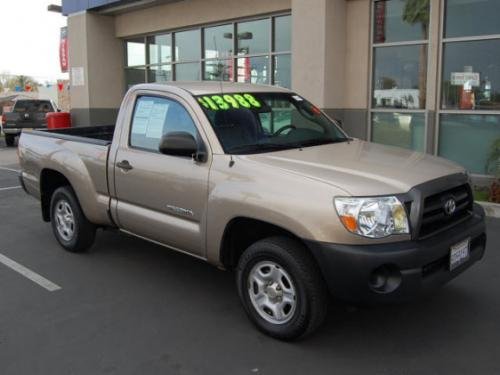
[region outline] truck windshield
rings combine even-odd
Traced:
[[[54,111],[53,107],[50,101],[46,100],[17,100],[14,107],[14,112],[28,112],[32,113],[39,112],[45,113]]]
[[[286,93],[227,93],[197,96],[196,99],[206,114],[225,152],[229,154],[249,154],[295,148],[300,148],[347,141],[348,139],[338,127],[316,107],[298,95]]]

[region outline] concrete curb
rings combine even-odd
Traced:
[[[488,202],[476,201],[476,203],[480,204],[484,209],[488,217],[499,218],[500,218],[500,204],[492,203]]]

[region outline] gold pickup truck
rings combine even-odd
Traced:
[[[453,278],[483,257],[486,241],[484,211],[474,203],[468,176],[463,168],[447,160],[416,152],[371,143],[351,138],[331,119],[300,95],[281,88],[245,84],[199,82],[136,85],[126,94],[115,125],[43,131],[24,131],[19,142],[22,184],[26,192],[40,199],[43,219],[51,222],[54,235],[63,248],[73,252],[84,251],[92,245],[98,228],[111,227],[201,259],[221,268],[235,271],[237,288],[243,305],[251,321],[264,332],[279,339],[292,340],[312,332],[320,326],[326,315],[329,295],[353,301],[381,302],[402,300],[436,288]]]

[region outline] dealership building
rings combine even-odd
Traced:
[[[62,0],[62,11],[68,18],[68,36],[72,117],[75,125],[114,123],[122,97],[129,86],[140,83],[191,80],[220,80],[278,85],[292,89],[322,108],[332,117],[341,120],[344,128],[351,136],[442,156],[458,162],[479,177],[500,174],[500,0],[140,0]]]

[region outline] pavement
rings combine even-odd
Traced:
[[[360,308],[332,301],[326,323],[314,336],[296,343],[285,343],[271,339],[254,329],[240,306],[232,274],[218,270],[198,260],[114,231],[99,231],[93,249],[84,254],[72,254],[61,250],[53,236],[49,224],[42,221],[38,202],[19,189],[1,189],[18,185],[15,171],[0,169],[0,256],[11,260],[25,268],[25,275],[37,275],[59,287],[52,291],[0,263],[0,375],[37,374],[281,374],[471,374],[492,375],[500,372],[500,220],[487,219],[489,241],[485,259],[432,295],[401,305]],[[5,149],[0,138],[0,168],[18,168],[14,149]]]

